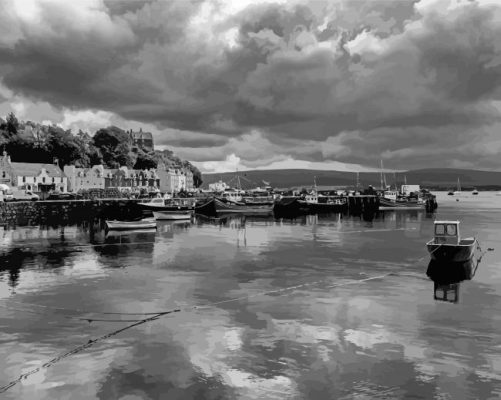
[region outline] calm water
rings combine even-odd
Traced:
[[[290,222],[250,218],[213,222],[198,220],[192,224],[160,223],[157,231],[110,236],[97,226],[6,228],[1,232],[0,295],[0,381],[2,385],[83,344],[133,323],[118,321],[143,319],[145,316],[101,313],[142,313],[181,308],[181,312],[170,314],[113,335],[28,376],[0,396],[9,399],[438,399],[495,399],[501,396],[501,196],[483,193],[476,197],[466,194],[458,201],[439,192],[437,218],[460,218],[463,236],[475,234],[484,249],[495,248],[485,254],[472,281],[461,282],[459,303],[453,304],[433,300],[433,283],[425,275],[428,259],[424,243],[431,238],[433,217],[420,212],[388,212],[371,222],[340,216],[310,216]]]

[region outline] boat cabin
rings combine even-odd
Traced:
[[[459,221],[434,221],[434,244],[459,244],[460,240],[459,229]]]
[[[391,200],[396,201],[399,194],[397,191],[392,191],[386,190],[388,191],[384,191],[383,196],[385,198]]]
[[[238,190],[228,190],[224,192],[223,192],[221,197],[224,199],[234,202],[241,202],[242,200],[242,192]]]

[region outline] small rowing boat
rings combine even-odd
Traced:
[[[121,220],[106,220],[106,225],[109,230],[120,230],[143,229],[149,229],[156,228],[156,223],[155,218],[145,218],[138,220],[131,220],[127,221]]]
[[[191,219],[193,212],[189,210],[187,211],[153,211],[153,214],[156,220],[187,220]]]

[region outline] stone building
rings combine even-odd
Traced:
[[[125,166],[123,166],[118,169],[111,169],[105,170],[105,188],[116,188],[122,190],[140,191],[145,190],[149,192],[158,190],[160,183],[159,177],[154,169],[146,170],[137,170],[129,169]]]
[[[154,150],[154,144],[153,137],[151,132],[143,132],[142,128],[137,132],[133,132],[132,130],[128,132],[131,140],[132,147],[132,151],[137,152],[139,148],[145,152],[150,152]]]

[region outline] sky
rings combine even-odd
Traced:
[[[252,169],[302,168],[358,171],[377,170],[382,159],[385,168],[400,170],[435,167],[447,167],[501,170],[501,2],[497,0],[311,0],[76,0],[2,0],[0,19],[0,118],[13,110],[19,119],[56,124],[74,131],[81,129],[91,132],[108,125],[152,131],[157,148],[167,148],[198,166],[204,173]]]

